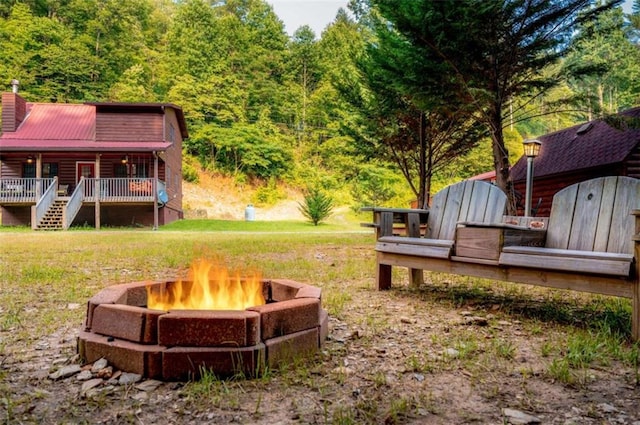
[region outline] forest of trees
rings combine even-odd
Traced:
[[[626,15],[617,1],[559,0],[351,0],[348,10],[340,10],[332,23],[319,35],[303,25],[290,38],[270,5],[265,0],[4,0],[0,5],[0,88],[7,90],[12,79],[19,79],[21,95],[30,101],[55,102],[116,101],[123,102],[172,102],[183,108],[191,136],[185,143],[185,179],[196,179],[195,168],[234,176],[238,184],[250,181],[274,189],[281,184],[330,192],[337,202],[358,208],[363,205],[407,206],[411,199],[425,200],[443,185],[499,167],[495,152],[507,154],[510,165],[521,155],[521,142],[605,114],[614,113],[640,104],[640,0],[635,0],[632,13]],[[510,60],[524,66],[493,77],[481,67],[496,68]],[[479,80],[486,74],[501,83],[483,85]],[[533,50],[525,61],[520,56],[526,44]],[[555,24],[553,37],[546,37],[549,24]]]

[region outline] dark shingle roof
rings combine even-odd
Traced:
[[[625,159],[640,141],[640,128],[633,128],[629,125],[626,129],[614,127],[604,120],[598,119],[539,137],[542,144],[540,155],[534,160],[534,171],[535,177],[540,177],[619,163]],[[522,156],[511,169],[511,176],[514,181],[526,179],[526,157]],[[627,110],[619,114],[624,117],[640,119],[640,107]]]

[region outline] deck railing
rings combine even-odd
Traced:
[[[84,195],[85,201],[116,202],[152,202],[155,198],[155,178],[89,178],[85,179],[84,190]]]
[[[73,198],[80,200],[76,202],[94,202],[98,201],[107,203],[152,202],[156,199],[155,193],[162,183],[153,178],[82,178],[74,190],[80,187],[82,192]],[[47,196],[61,196],[57,193],[58,183],[57,178],[0,178],[0,204],[37,204],[50,189],[53,194]]]
[[[36,203],[40,198],[53,184],[55,178],[0,178],[0,202],[11,203]]]
[[[63,229],[68,229],[78,213],[82,206],[84,193],[85,189],[85,178],[81,177],[80,181],[71,195],[63,211]]]
[[[32,206],[32,216],[31,225],[33,229],[36,229],[40,222],[56,199],[58,183],[57,182],[57,177],[52,178],[52,185],[50,183],[40,198],[39,196],[35,206]],[[40,187],[41,183],[36,182],[36,193],[40,192]]]

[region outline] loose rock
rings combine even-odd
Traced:
[[[519,411],[515,409],[505,408],[503,410],[503,414],[506,418],[508,423],[515,425],[538,424],[542,422],[538,417]]]
[[[105,358],[101,358],[94,363],[91,369],[92,372],[96,373],[101,370],[107,367],[108,366],[108,362]]]
[[[81,367],[76,364],[63,367],[57,371],[53,373],[49,374],[49,378],[53,380],[64,379],[74,375],[81,372]]]
[[[80,393],[81,397],[85,397],[90,390],[102,385],[103,381],[102,379],[98,378],[94,378],[83,383]]]
[[[143,377],[139,374],[131,373],[126,372],[121,375],[118,381],[121,385],[133,384],[139,382],[142,378]]]

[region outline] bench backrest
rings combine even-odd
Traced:
[[[461,222],[500,223],[504,214],[507,200],[505,193],[495,185],[482,181],[466,180],[444,188],[433,196],[428,219],[428,227],[425,238],[453,240],[455,236],[456,223]]]
[[[621,176],[611,176],[584,181],[565,188],[555,194],[553,199],[546,242],[546,247],[553,248],[589,251],[633,254],[632,238],[635,228],[634,218],[631,214],[631,210],[640,208],[640,179]]]

